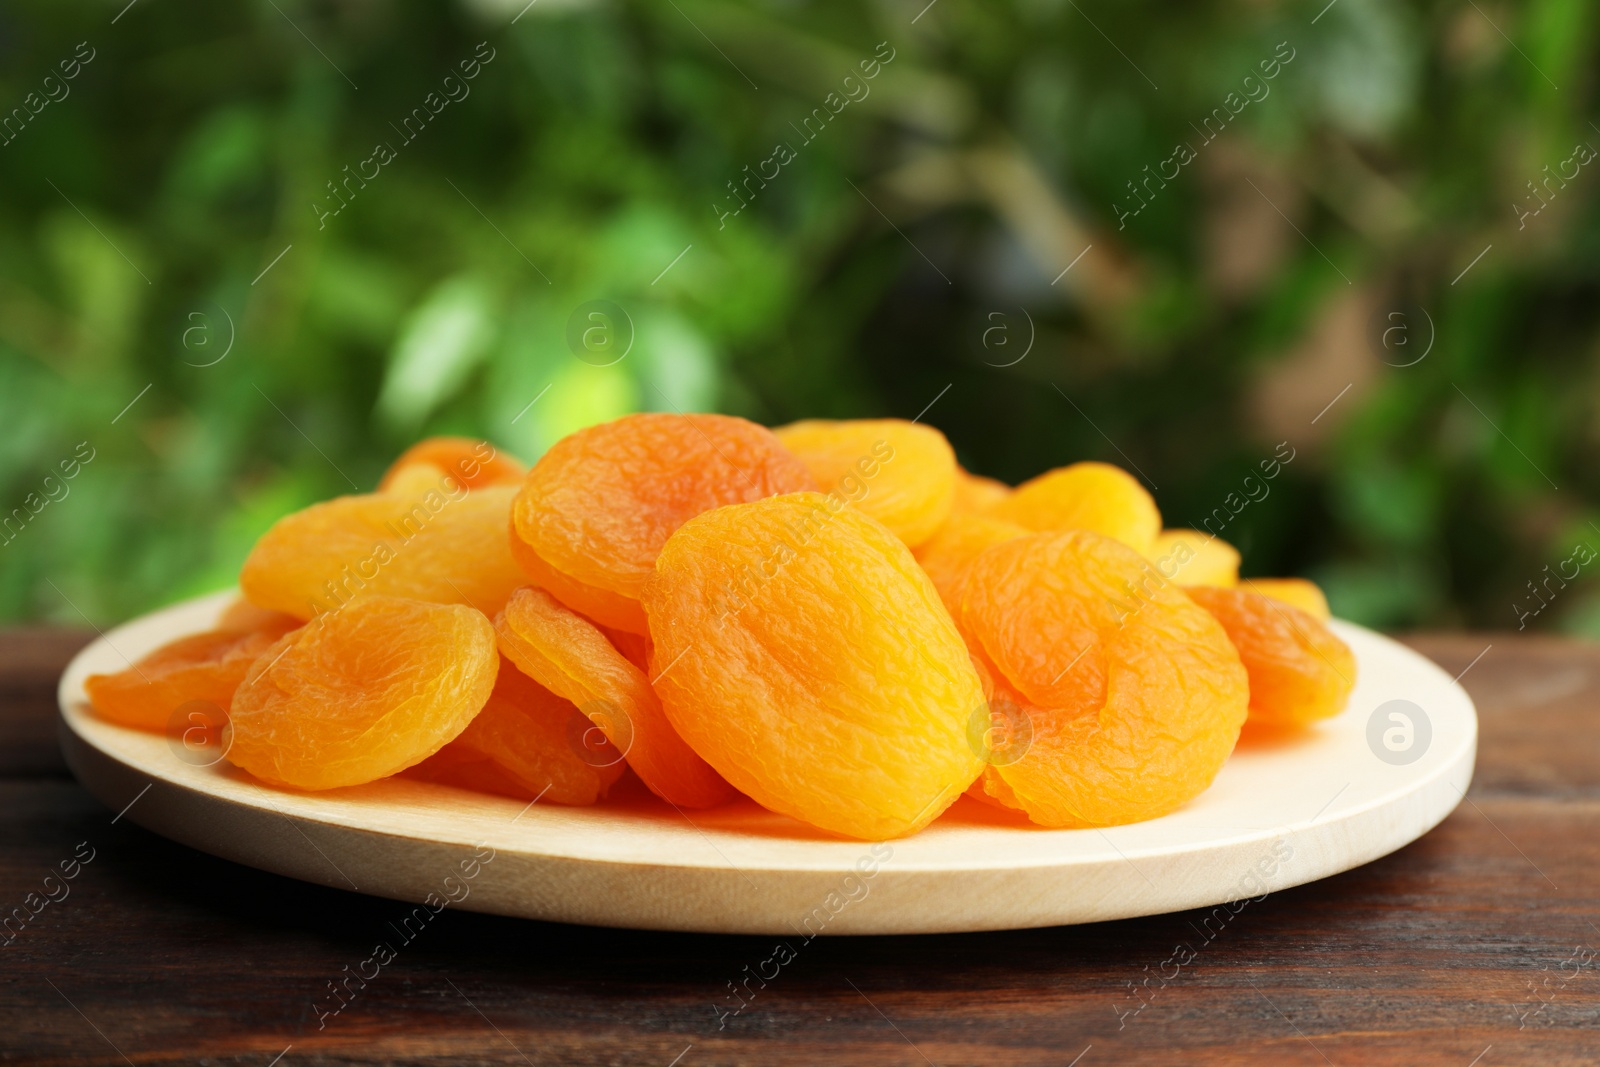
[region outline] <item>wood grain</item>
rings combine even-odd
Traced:
[[[1593,1064],[1600,1055],[1600,963],[1596,875],[1600,867],[1600,755],[1592,720],[1600,692],[1600,649],[1564,641],[1494,636],[1422,636],[1410,642],[1455,674],[1493,643],[1462,680],[1479,705],[1482,729],[1478,774],[1468,802],[1423,840],[1369,866],[1251,903],[1219,928],[1201,912],[1028,932],[811,941],[719,1029],[716,1005],[729,1003],[727,986],[772,957],[773,939],[599,930],[444,911],[408,944],[394,931],[407,907],[263,874],[176,846],[113,817],[68,779],[47,746],[55,731],[49,695],[61,665],[89,636],[25,631],[0,637],[0,909],[17,907],[84,841],[95,850],[62,901],[44,906],[0,952],[0,1062],[93,1064],[266,1063],[289,1047],[280,1064],[673,1064],[900,1064],[1071,1064],[1163,1063],[1350,1064]],[[399,945],[396,957],[319,1030],[316,1004],[331,1005],[327,984],[360,967],[380,940]],[[1195,957],[1182,967],[1170,962],[1185,943]]]

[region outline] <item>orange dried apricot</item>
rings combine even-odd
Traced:
[[[121,672],[90,675],[84,684],[90,702],[101,717],[123,725],[153,731],[167,731],[174,711],[190,701],[207,701],[225,712],[254,660],[300,622],[275,615],[264,618],[251,628],[238,628],[244,617],[240,613],[229,627],[179,638],[153,651]]]
[[[1011,487],[995,479],[973,474],[958,465],[956,471],[955,492],[952,505],[952,513],[983,514],[1012,494]]]
[[[1331,616],[1328,601],[1319,586],[1304,578],[1256,578],[1245,580],[1245,587],[1256,593],[1293,606],[1322,621],[1327,621]]]
[[[972,783],[982,765],[967,739],[968,719],[983,703],[982,685],[956,629],[932,584],[902,542],[885,526],[835,497],[804,493],[717,509],[685,523],[663,548],[644,598],[658,670],[654,683],[668,717],[681,735],[736,787],[770,809],[838,834],[869,840],[912,834],[936,817]]]
[[[514,590],[527,582],[506,541],[506,516],[516,489],[505,485],[471,490],[452,482],[417,495],[386,493],[347,496],[320,503],[280,519],[257,542],[241,569],[240,586],[250,602],[304,619],[350,602],[355,597],[377,594],[408,597],[439,603],[462,603],[493,614]]]
[[[624,771],[623,757],[573,704],[551,692],[510,664],[502,662],[489,700],[463,731],[433,758],[448,782],[470,786],[480,781],[491,787],[514,783],[517,795],[567,805],[590,805],[602,798]],[[484,762],[492,766],[494,773],[485,773]]]
[[[859,420],[804,420],[773,430],[780,441],[808,467],[821,490],[842,498],[885,525],[909,546],[915,547],[933,536],[951,512],[956,492],[956,463],[953,451],[942,433],[928,426],[897,419]]]
[[[499,665],[492,623],[474,608],[380,595],[366,595],[335,611],[324,613],[261,653],[234,695],[225,740],[228,760],[268,783],[312,790],[360,784],[392,775],[427,758],[461,733],[490,697]]]
[[[933,538],[914,550],[915,557],[933,583],[945,605],[953,612],[960,580],[968,563],[981,551],[994,544],[1031,533],[1027,528],[1001,519],[954,511]]]
[[[392,469],[385,475],[378,492],[416,498],[420,497],[432,489],[448,487],[454,492],[461,483],[443,468],[424,462],[411,462],[401,467]]]
[[[648,635],[600,626],[600,629],[616,650],[648,676],[653,673],[652,663],[653,649]]]
[[[999,777],[994,763],[1008,762],[1032,742],[1026,731],[1031,729],[1031,721],[1009,699],[1009,687],[996,688],[995,678],[998,673],[980,652],[969,649],[973,665],[981,681],[986,704],[982,710],[971,717],[968,724],[969,743],[985,762],[983,771],[967,790],[966,795],[988,806],[1011,812],[1022,812],[1021,806],[1010,789]]]
[[[679,735],[664,713],[646,674],[620,654],[593,624],[565,607],[543,590],[529,587],[516,591],[494,624],[502,653],[524,673],[549,690],[575,704],[625,756],[628,763],[650,790],[677,806],[710,807],[733,797],[733,789]]]
[[[486,441],[462,437],[439,436],[425,439],[411,446],[392,463],[380,481],[378,492],[389,491],[408,466],[416,465],[430,466],[457,479],[470,490],[492,485],[519,485],[526,472],[525,466],[513,457],[500,453]]]
[[[1170,812],[1205,790],[1231,751],[1245,719],[1249,695],[1246,672],[1221,625],[1126,545],[1091,531],[1038,533],[984,549],[969,565],[958,618],[975,655],[981,653],[994,666],[994,690],[1025,717],[1031,742],[1019,759],[990,767],[1033,821],[1049,826],[1101,826],[1145,820]]]
[[[1249,710],[1251,723],[1279,727],[1299,726],[1335,715],[1346,706],[1358,669],[1349,647],[1311,614],[1246,589],[1221,589],[1200,587],[1187,590],[1189,597],[1218,619],[1236,648],[1249,675],[1250,697]]]
[[[515,532],[542,562],[574,581],[636,602],[664,542],[684,521],[712,508],[816,486],[804,465],[765,428],[736,417],[707,414],[637,414],[581,430],[560,440],[533,466],[517,495],[512,510]],[[617,628],[636,627],[614,613],[598,620]],[[541,585],[553,586],[546,576],[536,576]],[[568,604],[578,610],[591,610],[578,603]]]
[[[452,741],[436,753],[401,773],[404,777],[451,786],[475,792],[486,793],[528,801],[538,798],[538,790],[533,790],[504,770],[492,760],[479,757],[467,750],[455,748]]]
[[[261,608],[241,597],[233,600],[219,615],[216,625],[217,630],[248,631],[260,630],[271,631],[273,640],[292,629],[302,625],[302,620],[284,613]]]
[[[1006,499],[994,505],[987,514],[1039,531],[1089,530],[1119,540],[1144,555],[1149,555],[1161,530],[1161,518],[1153,498],[1133,476],[1115,466],[1097,462],[1081,462],[1049,471],[1017,487]]]
[[[1201,585],[1229,588],[1237,586],[1240,555],[1234,547],[1221,539],[1195,530],[1174,529],[1162,531],[1148,557],[1163,575],[1182,586]]]
[[[526,577],[564,605],[601,625],[614,629],[642,634],[648,628],[643,609],[635,599],[587,584],[570,577],[550,565],[519,537],[513,523],[510,530],[510,545],[512,555]]]

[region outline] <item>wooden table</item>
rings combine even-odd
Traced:
[[[1455,674],[1493,643],[1463,678],[1483,717],[1477,776],[1466,803],[1426,838],[1369,866],[1252,903],[1208,943],[1191,914],[1002,934],[818,940],[722,1030],[715,1011],[733,980],[771,954],[771,938],[694,936],[571,927],[445,911],[321,1030],[311,1005],[386,938],[403,905],[283,879],[197,853],[114,818],[70,779],[56,750],[54,688],[60,670],[86,634],[26,629],[0,634],[0,909],[19,907],[64,860],[93,856],[0,950],[0,1064],[466,1064],[815,1065],[1204,1064],[1471,1065],[1600,1064],[1600,722],[1600,646],[1524,636],[1417,636],[1409,642]],[[1180,943],[1199,951],[1185,967],[1170,963]]]

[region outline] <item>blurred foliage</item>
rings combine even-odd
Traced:
[[[62,4],[13,0],[0,11],[0,108],[23,108],[0,146],[0,505],[24,510],[0,543],[0,615],[102,624],[229,581],[254,538],[280,513],[375,481],[388,459],[423,433],[477,433],[530,460],[573,428],[633,410],[722,409],[774,424],[803,416],[917,416],[945,429],[969,468],[1013,481],[1085,456],[1138,467],[1173,525],[1198,525],[1284,440],[1296,458],[1226,529],[1254,574],[1306,573],[1324,582],[1339,612],[1376,625],[1532,626],[1600,633],[1600,582],[1547,580],[1581,539],[1600,547],[1595,498],[1598,167],[1570,175],[1575,144],[1600,144],[1589,120],[1596,10],[1583,0],[1471,5],[1373,0],[1167,4],[1017,0],[988,4],[552,0],[431,4],[362,0]],[[795,153],[736,216],[731,185],[762,169],[780,141]],[[569,345],[572,323],[610,327],[616,362]],[[411,140],[403,125],[433,92],[446,101]],[[395,157],[334,193],[383,142]],[[858,69],[883,43],[894,57],[868,82]],[[1151,183],[1183,141],[1197,158]],[[590,320],[592,301],[611,301],[623,314]],[[1268,82],[1261,63],[1293,53]]]

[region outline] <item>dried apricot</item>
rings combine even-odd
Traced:
[[[1245,586],[1251,591],[1293,606],[1322,621],[1326,621],[1332,616],[1324,592],[1316,584],[1304,578],[1246,579]]]
[[[950,513],[955,497],[957,467],[952,449],[942,433],[930,427],[897,419],[873,420],[804,420],[774,430],[779,440],[806,464],[822,490],[842,498],[890,528],[907,546],[915,547],[933,536]]]
[[[438,770],[455,769],[444,776],[453,784],[468,785],[484,781],[490,786],[514,783],[517,795],[568,805],[588,805],[600,800],[624,771],[623,757],[573,704],[551,692],[510,664],[502,662],[491,694],[484,707],[459,736],[433,757]],[[487,774],[481,763],[492,764],[495,774]]]
[[[1163,575],[1182,586],[1201,585],[1229,588],[1237,586],[1240,555],[1235,548],[1219,538],[1195,530],[1175,529],[1161,531],[1149,556]]]
[[[338,497],[279,519],[257,542],[241,569],[240,586],[250,602],[304,619],[337,608],[359,596],[376,594],[408,597],[440,603],[463,603],[490,614],[499,610],[513,589],[527,583],[506,542],[506,516],[516,489],[497,485],[471,491],[448,478],[445,483],[416,496],[384,493]]]
[[[652,663],[653,649],[648,635],[600,626],[600,629],[616,650],[648,676],[653,673]]]
[[[733,797],[733,789],[680,737],[666,716],[647,676],[617,651],[594,625],[559,603],[545,591],[529,587],[516,591],[495,623],[501,651],[516,667],[546,688],[576,705],[618,749],[648,788],[671,803],[686,807],[710,807]]]
[[[1019,759],[991,767],[1033,821],[1050,826],[1100,826],[1144,820],[1172,811],[1205,790],[1231,751],[1245,718],[1249,694],[1246,673],[1222,626],[1125,544],[1091,531],[1033,534],[984,549],[969,565],[958,618],[970,644],[993,664],[995,698],[1005,698],[1027,720],[1028,746]]]
[[[393,462],[380,481],[379,492],[389,491],[405,469],[412,465],[428,465],[457,479],[470,490],[492,485],[519,485],[526,472],[525,466],[514,458],[498,452],[486,441],[462,437],[439,436],[425,439],[411,446]]]
[[[91,703],[101,717],[128,726],[154,731],[167,731],[174,710],[191,701],[206,701],[225,711],[253,662],[289,630],[300,625],[298,621],[272,614],[251,628],[237,628],[241,615],[231,627],[183,637],[164,645],[122,671],[112,674],[94,674],[84,684]]]
[[[637,414],[581,430],[560,440],[533,466],[517,495],[512,510],[515,532],[542,562],[578,583],[636,602],[666,538],[686,520],[711,508],[816,486],[803,464],[779,444],[771,431],[743,419],[720,415]],[[598,620],[617,628],[636,627],[614,613]],[[569,606],[586,613],[594,607],[569,602]],[[554,585],[546,577],[535,576],[542,586]],[[566,592],[551,588],[560,600]]]
[[[248,631],[272,631],[273,640],[292,629],[302,625],[302,620],[287,614],[258,607],[242,597],[233,600],[219,615],[216,625],[217,630]]]
[[[1335,715],[1346,706],[1356,675],[1357,666],[1349,647],[1315,617],[1297,608],[1245,589],[1221,589],[1201,587],[1186,590],[1191,598],[1217,618],[1227,632],[1249,674],[1251,723],[1280,727],[1297,726]]]
[[[963,643],[931,582],[891,530],[835,497],[804,493],[717,509],[685,523],[666,543],[644,598],[656,660],[663,664],[654,681],[668,717],[684,738],[735,786],[765,806],[835,833],[866,839],[894,837],[918,831],[953,802],[977,776],[982,764],[967,740],[968,718],[984,705],[982,687]]]
[[[983,771],[967,790],[966,795],[991,807],[1014,812],[1023,811],[1013,792],[999,777],[994,764],[1012,761],[1025,752],[1031,740],[1031,720],[1009,700],[1009,686],[996,690],[995,679],[998,673],[986,660],[982,653],[969,648],[973,665],[982,683],[985,706],[968,719],[969,744],[986,763]]]
[[[1081,462],[1047,472],[1017,487],[1006,499],[994,505],[987,514],[1039,531],[1089,530],[1119,540],[1144,555],[1149,555],[1161,530],[1161,518],[1153,498],[1133,476],[1115,466],[1097,462]]]
[[[416,498],[437,487],[460,485],[459,481],[442,468],[426,462],[410,462],[401,467],[393,468],[385,474],[378,492]]]
[[[513,522],[510,532],[510,544],[512,556],[528,579],[548,592],[562,604],[601,625],[614,629],[642,634],[647,628],[644,612],[636,599],[590,585],[568,576],[543,560],[517,533]]]
[[[1008,497],[1012,491],[1011,487],[995,479],[973,474],[958,465],[956,472],[955,493],[952,506],[952,513],[983,514]]]
[[[431,756],[400,773],[405,777],[446,785],[481,793],[486,793],[528,801],[538,799],[539,793],[514,777],[490,759],[480,757],[464,749],[456,749],[454,741]]]
[[[945,605],[953,611],[960,580],[969,561],[988,546],[1016,537],[1025,536],[1031,532],[1026,528],[1001,519],[954,511],[937,533],[914,551],[914,555],[933,583]]]
[[[366,595],[335,611],[324,613],[261,653],[233,697],[226,742],[228,760],[266,782],[313,790],[360,784],[392,775],[427,758],[461,733],[490,697],[499,665],[492,623],[474,608],[380,595]]]

